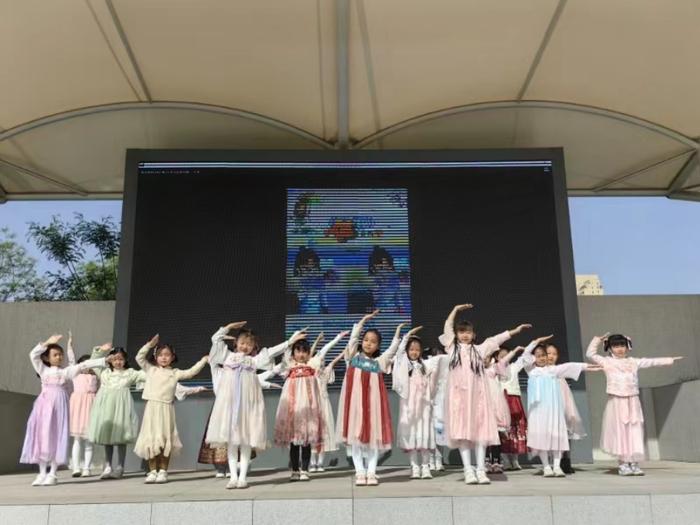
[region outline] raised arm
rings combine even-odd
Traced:
[[[92,359],[86,360],[81,363],[69,366],[64,369],[64,372],[69,379],[74,377],[81,372],[88,369],[93,368],[100,368],[106,366],[109,358],[98,358],[96,359]]]
[[[204,356],[196,363],[191,368],[183,370],[177,369],[175,375],[178,381],[185,379],[190,379],[196,376],[204,367],[208,362],[208,356]]]
[[[148,363],[147,354],[155,348],[159,341],[159,335],[157,334],[143,346],[142,346],[135,357],[137,363],[143,370],[147,370],[153,366],[149,361]]]
[[[443,334],[439,338],[440,343],[445,347],[447,347],[454,341],[455,335],[453,327],[456,315],[461,311],[473,308],[473,304],[459,304],[454,306],[454,307],[448,316],[444,324]]]
[[[342,331],[332,340],[323,346],[321,350],[317,353],[322,363],[325,358],[326,354],[334,347],[345,337],[351,333],[348,331]]]
[[[105,344],[98,346],[93,347],[91,354],[90,359],[96,359],[106,357],[113,348],[111,343],[105,343]]]
[[[76,364],[76,359],[74,350],[73,346],[72,331],[70,330],[68,331],[67,348],[67,361],[69,366]]]
[[[395,334],[391,344],[388,349],[377,358],[383,370],[387,370],[393,360],[399,349],[401,344],[400,334],[401,330],[407,323],[402,323],[397,326]],[[418,326],[407,332],[404,338],[407,344],[409,338],[420,330],[423,326]],[[404,344],[404,350],[406,348]]]
[[[593,337],[587,349],[586,354],[587,359],[598,365],[602,366],[605,362],[605,358],[598,353],[598,349],[603,341],[607,335]]]

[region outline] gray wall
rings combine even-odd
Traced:
[[[684,355],[686,359],[672,367],[646,370],[641,372],[640,383],[644,389],[642,397],[652,458],[672,459],[700,462],[700,422],[697,417],[700,400],[700,324],[700,296],[607,296],[578,298],[583,347],[587,346],[592,336],[608,332],[622,331],[634,340],[634,356]],[[53,332],[65,333],[69,328],[73,330],[77,354],[86,353],[93,345],[111,340],[114,314],[114,302],[67,302],[63,303],[0,303],[0,386],[0,404],[6,429],[1,433],[0,472],[16,469],[22,437],[32,398],[27,396],[10,396],[10,392],[35,395],[39,392],[39,383],[27,359],[28,353],[32,346]],[[590,372],[586,377],[586,391],[581,380],[573,386],[574,395],[589,432],[588,439],[571,444],[574,460],[591,461],[591,447],[595,459],[606,457],[597,449],[601,420],[606,398],[604,375]],[[193,468],[207,415],[212,402],[211,396],[201,395],[176,404],[180,433],[186,448],[181,457],[174,462],[174,467]],[[256,463],[258,468],[286,465],[285,452],[275,449],[264,453]],[[278,392],[266,392],[268,428],[272,429]],[[405,464],[405,455],[395,449],[385,460],[385,464]],[[391,395],[393,413],[397,414],[397,400]],[[130,465],[137,465],[136,457],[129,457]],[[342,450],[336,458],[344,462]]]

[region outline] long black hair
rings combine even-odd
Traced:
[[[406,346],[406,357],[411,361],[410,357],[408,357],[408,351],[412,343],[417,342],[421,351],[418,358],[415,361],[419,363],[419,369],[422,375],[426,375],[425,365],[423,361],[423,356],[425,351],[423,347],[422,341],[420,337],[413,335],[408,338]],[[409,377],[411,376],[414,370],[413,368],[409,368]]]
[[[484,370],[484,365],[483,360],[476,349],[474,342],[477,335],[472,322],[464,320],[455,320],[453,324],[453,330],[454,336],[449,366],[450,370],[462,365],[461,355],[459,349],[458,332],[468,330],[474,331],[474,338],[468,347],[469,355],[470,367],[473,373],[480,376]]]
[[[378,340],[378,344],[377,349],[372,355],[367,357],[374,358],[379,356],[381,352],[382,336],[378,329],[373,328],[369,328],[364,331],[361,338],[358,341],[356,350],[357,354],[362,352],[362,342],[367,333],[374,333]]]
[[[124,369],[130,368],[130,364],[128,359],[128,355],[124,347],[115,347],[109,352],[108,356],[116,355],[121,354],[123,358],[125,363],[124,365]],[[112,362],[108,364],[110,370],[113,370]]]

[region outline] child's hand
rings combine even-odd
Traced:
[[[406,335],[408,337],[410,337],[414,335],[424,327],[422,326],[417,326],[408,331]]]
[[[303,339],[306,339],[307,335],[306,331],[308,330],[308,326],[301,330],[294,332],[290,339],[289,340],[289,344],[290,346],[294,344],[296,342]]]
[[[525,324],[521,324],[513,330],[512,331],[512,335],[516,335],[520,333],[524,330],[532,328],[532,324],[526,323]]]
[[[233,330],[241,328],[247,324],[247,321],[241,321],[237,322],[232,322],[225,326],[225,327],[228,331]]]
[[[395,338],[399,338],[400,336],[401,330],[404,329],[402,328],[408,324],[409,323],[403,322],[405,323],[401,323],[397,326],[395,334]]]
[[[552,338],[554,334],[550,334],[552,335],[544,336],[540,337],[533,340],[532,343],[534,343],[537,345],[538,345]]]
[[[224,340],[229,340],[234,341],[238,338],[234,336],[230,336],[226,335],[221,338]]]
[[[454,311],[457,312],[468,309],[472,309],[474,307],[473,304],[467,303],[463,304],[459,304],[454,307]]]
[[[607,332],[603,335],[599,336],[595,336],[596,338],[601,340],[602,341],[606,341],[610,334],[610,332]]]
[[[518,346],[513,350],[515,353],[524,351],[525,349],[526,348],[522,346]]]
[[[108,351],[112,349],[112,344],[111,342],[107,342],[98,347],[100,351]]]
[[[684,358],[684,356],[674,356],[676,357],[672,357],[672,358],[674,362],[680,360]]]
[[[351,332],[346,330],[339,333],[339,338],[342,339],[349,335],[350,333]]]
[[[61,340],[63,336],[60,334],[55,334],[51,336],[43,343],[42,342],[42,346],[50,346],[48,345],[56,344]]]
[[[72,331],[70,330],[68,330],[68,337],[67,344],[68,346],[72,346],[72,340],[73,342],[72,335]]]
[[[159,340],[159,334],[157,334],[151,338],[148,343],[147,343],[150,348],[153,348],[158,344]]]
[[[378,308],[371,313],[366,315],[362,318],[361,323],[364,323],[369,320],[377,316],[380,312],[380,311]]]
[[[209,362],[209,357],[210,356],[206,355],[202,358],[205,362]]]

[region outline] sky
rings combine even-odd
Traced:
[[[606,294],[612,295],[667,294],[700,294],[700,203],[674,200],[658,197],[596,198],[595,197],[569,198],[572,239],[576,274],[599,274]],[[17,234],[17,238],[37,260],[39,273],[56,268],[53,264],[45,260],[32,243],[27,240],[27,223],[31,221],[48,224],[54,214],[70,220],[74,212],[81,212],[89,219],[111,216],[119,223],[121,216],[121,201],[11,201],[0,205],[0,228],[7,227]]]

